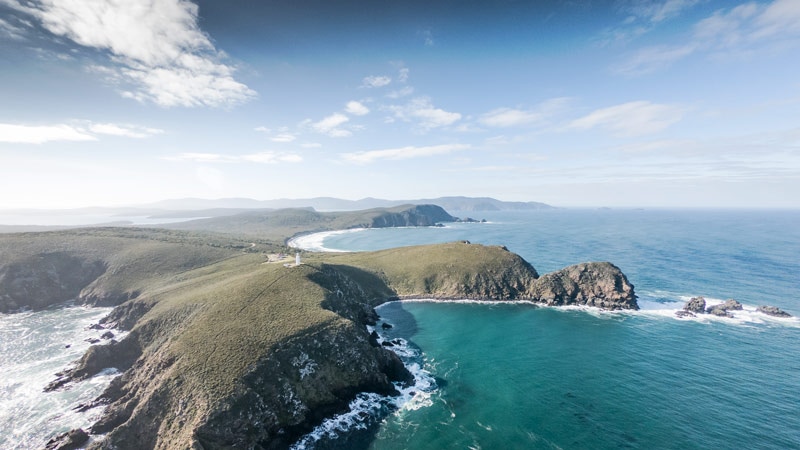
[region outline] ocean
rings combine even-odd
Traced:
[[[386,340],[398,341],[414,354],[405,360],[426,380],[409,402],[382,409],[370,406],[381,417],[376,425],[359,430],[360,421],[342,417],[336,427],[326,424],[306,448],[434,449],[449,448],[480,449],[512,448],[543,449],[800,449],[800,320],[771,318],[754,310],[759,304],[775,305],[797,317],[800,311],[800,211],[555,210],[551,211],[471,213],[488,223],[458,223],[436,228],[371,229],[306,236],[297,244],[309,248],[351,251],[458,240],[503,245],[527,259],[541,274],[583,261],[608,260],[619,266],[635,285],[641,310],[636,312],[611,312],[582,308],[549,308],[525,304],[413,301],[391,302],[377,310],[392,329],[377,328]],[[703,317],[680,319],[673,315],[693,296],[704,296],[710,305],[733,297],[745,306],[734,318]]]
[[[541,274],[583,261],[610,261],[619,266],[635,286],[641,311],[609,312],[584,308],[546,308],[524,303],[433,302],[424,300],[385,303],[377,311],[392,328],[376,327],[418,378],[398,399],[362,394],[352,403],[354,410],[327,421],[297,444],[295,448],[340,449],[506,449],[800,449],[800,293],[800,211],[604,210],[561,209],[548,211],[464,213],[487,223],[452,223],[444,227],[355,230],[306,236],[294,243],[305,249],[351,251],[460,240],[502,245],[526,258]],[[57,432],[90,424],[100,411],[77,413],[71,407],[96,396],[114,375],[111,371],[64,391],[41,393],[54,374],[79,358],[96,332],[87,328],[109,310],[72,307],[0,317],[0,449],[38,449]],[[684,320],[673,315],[689,298],[702,295],[712,304],[733,297],[745,306],[734,318],[700,317]],[[772,318],[754,310],[761,304],[777,306],[796,317],[786,319]]]

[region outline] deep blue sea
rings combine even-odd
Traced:
[[[352,251],[458,240],[503,245],[527,259],[541,274],[583,261],[606,260],[618,265],[636,286],[641,312],[605,312],[590,309],[537,307],[529,304],[483,304],[471,302],[392,302],[377,311],[393,328],[383,332],[385,340],[401,339],[415,369],[430,384],[410,393],[412,398],[359,438],[347,438],[347,419],[319,443],[318,448],[427,449],[457,448],[470,449],[800,449],[800,319],[775,319],[754,311],[759,304],[775,305],[796,316],[800,315],[800,211],[555,210],[523,212],[461,213],[489,223],[456,223],[443,228],[374,229],[313,236],[301,241],[301,246]],[[704,317],[679,320],[674,314],[692,296],[704,296],[712,304],[732,297],[745,305],[732,319]]]

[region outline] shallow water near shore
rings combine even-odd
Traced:
[[[445,228],[368,230],[324,236],[320,246],[344,250],[372,250],[400,245],[467,240],[476,243],[504,245],[528,259],[542,274],[580,261],[609,260],[619,266],[636,286],[641,312],[614,312],[577,308],[546,308],[525,304],[483,304],[472,302],[394,302],[379,307],[378,312],[393,328],[383,331],[387,339],[401,338],[420,350],[424,368],[437,380],[426,407],[400,410],[386,416],[369,441],[357,447],[374,449],[505,448],[641,448],[750,448],[773,449],[800,448],[800,320],[772,318],[754,310],[761,304],[776,305],[796,316],[800,314],[800,213],[786,211],[559,211],[486,213],[489,224],[452,224]],[[732,320],[705,315],[683,320],[674,315],[691,296],[704,295],[711,305],[733,297],[745,305]]]

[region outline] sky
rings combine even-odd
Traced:
[[[262,199],[319,197],[409,199],[456,195],[488,196],[511,201],[538,201],[564,207],[643,207],[800,208],[800,0],[743,1],[721,0],[486,1],[304,0],[0,0],[0,208],[62,208],[143,204],[165,199],[242,197]]]

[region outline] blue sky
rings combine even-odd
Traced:
[[[412,199],[451,195],[490,196],[505,200],[532,200],[562,206],[751,207],[800,207],[800,1],[632,0],[580,1],[290,1],[0,0],[0,208],[37,208],[135,204],[170,198],[248,197],[258,199],[316,197]]]

